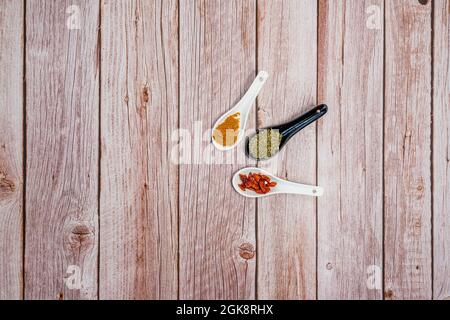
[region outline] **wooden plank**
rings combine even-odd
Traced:
[[[317,38],[317,1],[275,1],[265,0],[258,2],[258,67],[269,72],[270,77],[258,101],[258,127],[262,128],[288,121],[310,109],[316,102]],[[258,299],[314,299],[316,295],[316,199],[289,195],[284,195],[258,200]],[[277,160],[273,161],[270,166],[273,173],[283,178],[309,184],[316,184],[316,126],[312,125],[290,141]]]
[[[24,30],[23,26],[24,14],[24,6],[23,1],[7,0],[0,5],[0,122],[0,253],[0,300],[9,299],[18,299],[22,298],[23,230],[23,87],[23,62]]]
[[[181,140],[187,142],[180,156],[181,165],[180,173],[180,299],[253,299],[255,295],[255,201],[241,197],[232,188],[230,180],[235,171],[246,165],[245,159],[238,159],[239,155],[243,155],[243,143],[238,153],[230,152],[226,154],[229,160],[225,161],[223,153],[218,152],[214,153],[209,134],[202,132],[212,126],[218,118],[238,101],[248,88],[256,75],[255,56],[255,0],[207,0],[197,1],[189,0],[180,2],[180,74],[180,128],[190,133],[191,137],[185,137]],[[255,117],[251,116],[248,123],[248,128],[254,128]],[[187,148],[191,149],[191,157],[186,156]]]
[[[177,290],[178,174],[177,168],[170,160],[171,133],[178,125],[178,14],[177,1],[111,1],[102,2],[102,18],[101,153],[101,176],[100,299],[177,299]]]
[[[382,295],[383,201],[382,197],[383,183],[383,46],[383,1],[329,1],[321,0],[319,10],[319,63],[318,98],[320,103],[328,103],[329,112],[325,120],[318,125],[318,183],[325,188],[324,196],[318,201],[318,299],[380,299]]]
[[[62,1],[28,0],[26,14],[26,90],[27,150],[25,276],[25,299],[97,299],[98,199],[99,63],[98,51],[99,1],[70,0]],[[65,278],[69,279],[66,287]]]
[[[450,200],[449,196],[450,190],[450,30],[450,0],[434,1],[434,19],[433,76],[433,165],[433,226],[434,236],[433,263],[434,267],[433,294],[434,299],[450,299]]]
[[[386,41],[385,90],[385,144],[384,164],[385,170],[384,181],[385,193],[384,197],[385,221],[385,298],[390,299],[431,299],[431,181],[430,177],[431,121],[431,3],[423,5],[417,1],[398,1],[386,1]]]

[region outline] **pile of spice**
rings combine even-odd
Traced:
[[[282,138],[281,133],[277,130],[269,129],[265,129],[260,131],[254,136],[250,139],[249,144],[249,155],[253,158],[259,160],[269,159],[279,151],[280,146]]]
[[[227,147],[234,145],[237,141],[239,133],[240,123],[240,113],[238,112],[226,118],[224,122],[223,122],[214,129],[213,134],[213,139],[222,146]]]
[[[266,194],[271,191],[269,189],[274,187],[278,184],[276,182],[272,182],[268,176],[262,174],[252,173],[250,172],[248,175],[242,174],[239,175],[242,183],[238,186],[244,191],[248,189],[253,191],[259,194]]]

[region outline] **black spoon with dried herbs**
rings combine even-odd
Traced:
[[[273,127],[258,130],[255,135],[247,139],[246,150],[246,154],[251,158],[258,160],[268,160],[278,153],[287,143],[293,136],[306,127],[319,119],[327,113],[328,109],[327,105],[322,104],[318,106],[294,120],[288,123]]]

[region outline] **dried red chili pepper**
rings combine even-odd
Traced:
[[[241,184],[239,184],[240,189],[244,191],[248,189],[253,191],[259,194],[266,194],[270,192],[271,188],[275,187],[277,184],[276,182],[272,182],[268,176],[261,174],[253,173],[249,173],[248,176],[244,174],[240,174]]]

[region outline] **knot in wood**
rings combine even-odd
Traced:
[[[249,243],[244,243],[240,245],[239,249],[239,253],[242,258],[246,260],[248,260],[254,258],[255,254],[255,250],[253,245]]]
[[[143,101],[145,104],[149,102],[150,98],[149,92],[149,88],[146,86],[144,86],[142,92],[142,97]]]
[[[14,182],[12,180],[8,179],[6,173],[2,171],[0,171],[0,198],[1,200],[1,195],[4,194],[12,193],[16,190],[16,186]]]
[[[94,231],[93,227],[83,223],[79,223],[72,226],[70,230],[70,234],[68,236],[68,243],[71,250],[78,249],[82,251],[89,249],[93,247],[94,243]]]
[[[72,230],[72,233],[76,235],[81,236],[88,235],[92,233],[92,228],[91,228],[88,226],[83,224],[79,224],[79,225],[74,226]]]
[[[424,196],[425,188],[424,184],[424,180],[421,176],[419,179],[417,179],[415,186],[414,185],[415,189],[414,191],[413,189],[413,193],[415,193],[416,199],[419,200],[423,198]]]
[[[387,290],[386,290],[385,294],[385,298],[388,299],[392,299],[394,295],[394,294],[393,290],[389,289]]]

